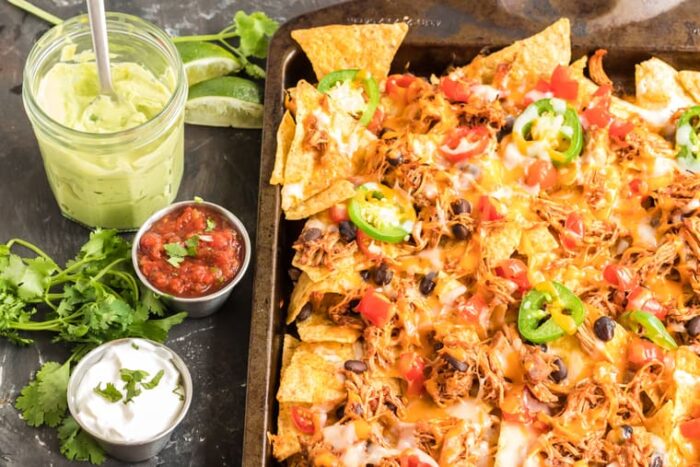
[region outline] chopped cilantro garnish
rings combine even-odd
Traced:
[[[216,222],[211,218],[207,218],[206,222],[206,226],[205,230],[206,232],[210,232],[214,230],[216,227]]]
[[[107,383],[104,389],[100,388],[101,384],[99,384],[93,389],[95,393],[99,395],[104,398],[110,402],[114,403],[120,401],[123,396],[121,392],[115,387],[113,383]]]

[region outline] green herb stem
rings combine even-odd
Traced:
[[[238,36],[238,32],[229,32],[226,30],[232,28],[226,28],[225,30],[219,33],[213,34],[196,35],[184,36],[173,36],[172,38],[173,42],[177,43],[205,41],[216,41],[230,39]]]
[[[10,249],[16,244],[21,246],[35,253],[39,256],[49,261],[50,263],[55,264],[52,258],[37,246],[31,243],[21,239],[17,238],[13,238],[5,245]],[[60,270],[58,265],[55,266]]]
[[[62,19],[36,6],[25,0],[8,0],[9,3],[21,9],[54,25],[62,24],[63,20]]]

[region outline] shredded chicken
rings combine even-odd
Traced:
[[[357,248],[356,242],[345,243],[341,238],[337,229],[329,229],[318,237],[310,241],[304,239],[304,231],[292,248],[297,252],[294,263],[298,266],[319,267],[334,270],[341,259],[353,255]]]
[[[603,57],[607,54],[607,50],[603,49],[597,49],[588,61],[588,68],[591,80],[600,86],[611,86],[614,84],[607,75],[603,67]]]

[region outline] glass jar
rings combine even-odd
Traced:
[[[49,183],[63,215],[87,226],[132,230],[137,228],[152,214],[172,202],[176,195],[182,178],[184,161],[184,110],[187,94],[187,83],[181,59],[170,37],[162,30],[150,23],[134,16],[118,13],[107,13],[107,26],[113,74],[116,66],[131,67],[133,62],[161,89],[171,93],[160,110],[145,121],[109,132],[95,132],[76,130],[49,116],[58,109],[43,108],[37,96],[43,80],[55,65],[80,57],[81,66],[95,67],[91,58],[92,44],[87,15],[75,17],[53,28],[40,38],[31,50],[24,69],[23,86],[23,102],[38,141]],[[72,87],[77,74],[68,72],[63,75]],[[123,90],[130,92],[128,72]],[[95,70],[94,86],[99,86]],[[85,86],[93,86],[90,78]],[[52,95],[43,89],[42,95]],[[70,94],[80,96],[80,92]]]

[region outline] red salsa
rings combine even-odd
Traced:
[[[227,219],[217,211],[206,206],[191,205],[182,207],[168,214],[153,224],[151,228],[143,234],[140,240],[138,254],[138,262],[141,271],[152,285],[159,290],[170,295],[187,298],[198,297],[210,294],[222,288],[235,277],[241,266],[244,246],[240,234]]]

